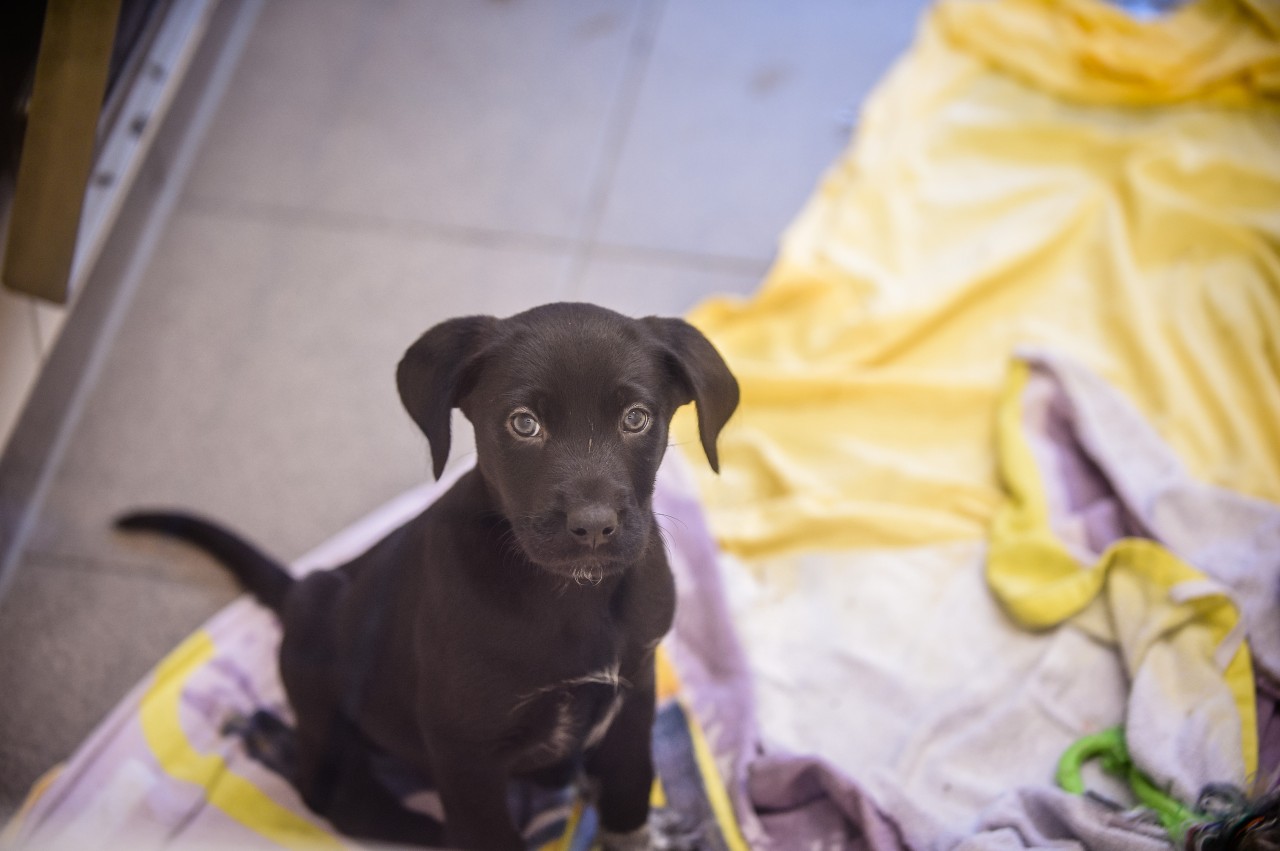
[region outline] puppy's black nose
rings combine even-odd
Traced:
[[[570,510],[567,519],[567,527],[571,533],[580,543],[593,549],[608,541],[618,529],[618,516],[617,511],[602,504],[590,504]]]

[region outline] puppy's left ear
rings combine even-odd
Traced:
[[[720,354],[701,332],[684,320],[671,318],[648,317],[642,320],[663,344],[675,377],[683,386],[684,393],[680,405],[694,400],[697,410],[700,439],[710,465],[715,472],[720,472],[716,442],[720,432],[739,403],[739,386]]]
[[[450,414],[468,391],[478,368],[479,356],[491,337],[498,320],[490,316],[471,316],[448,320],[428,330],[408,349],[399,363],[396,375],[397,385],[403,405],[428,439],[432,455],[434,476],[438,479],[442,473],[449,454],[451,439]]]

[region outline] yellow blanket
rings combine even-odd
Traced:
[[[777,261],[761,291],[751,301],[713,300],[689,317],[719,346],[742,383],[744,405],[721,439],[722,477],[701,482],[715,532],[728,548],[742,555],[974,539],[984,535],[1000,497],[995,458],[995,412],[1012,350],[1019,343],[1047,344],[1070,352],[1128,395],[1197,476],[1268,500],[1280,499],[1280,9],[1261,0],[1201,0],[1166,18],[1141,24],[1097,0],[944,0],[925,20],[916,44],[868,103],[856,138],[785,235]],[[692,418],[677,423],[677,438],[696,450]]]

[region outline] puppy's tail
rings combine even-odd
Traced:
[[[266,555],[245,540],[209,521],[185,513],[141,511],[123,515],[115,521],[116,528],[127,531],[151,531],[177,538],[195,545],[217,559],[234,574],[244,587],[266,606],[278,613],[282,610],[286,595],[295,582],[291,574],[277,561]]]

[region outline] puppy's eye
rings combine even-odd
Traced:
[[[622,427],[624,431],[632,433],[638,433],[647,429],[651,421],[651,416],[648,411],[643,408],[637,406],[628,410],[622,419]]]
[[[511,430],[518,436],[524,438],[534,438],[541,432],[541,426],[537,419],[528,411],[519,411],[511,416],[509,423]]]

